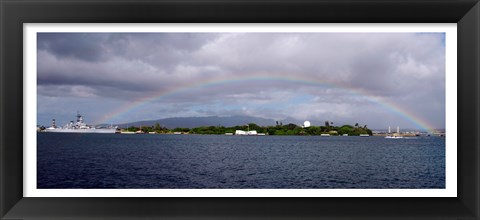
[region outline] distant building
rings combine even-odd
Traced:
[[[257,131],[256,130],[246,131],[240,130],[236,130],[235,133],[235,135],[257,135]]]
[[[236,130],[235,133],[235,135],[246,135],[246,131],[240,130]]]

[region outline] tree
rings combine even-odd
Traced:
[[[330,122],[329,121],[325,121],[325,130],[323,131],[327,132],[330,131]]]
[[[159,123],[156,123],[154,127],[155,132],[156,131],[158,131],[162,130],[162,128]]]
[[[182,132],[187,133],[191,130],[188,128],[184,128],[178,127],[174,129],[173,128],[173,132]]]
[[[250,130],[259,130],[260,128],[261,127],[254,123],[249,123],[248,126]]]
[[[320,135],[321,133],[321,128],[317,126],[311,126],[305,129],[307,134],[310,135]]]
[[[354,130],[353,126],[349,125],[344,125],[338,129],[338,133],[341,135],[345,134],[352,135],[354,134]]]
[[[355,127],[358,127],[360,125],[357,123],[356,122]]]
[[[153,131],[151,127],[147,126],[142,126],[141,125],[140,130],[145,133]]]
[[[292,123],[287,124],[286,126],[288,130],[292,130],[298,127],[298,126]]]

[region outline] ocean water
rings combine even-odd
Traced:
[[[37,133],[37,188],[72,189],[81,188],[156,189],[202,189],[217,188],[240,189],[258,188],[263,189],[305,189],[386,188],[390,189],[407,188],[412,189],[445,188],[445,137],[421,137],[398,139],[386,139],[382,137],[330,137],[308,136],[234,136],[212,135],[159,135],[81,134]]]

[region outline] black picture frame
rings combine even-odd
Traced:
[[[28,1],[0,0],[0,98],[0,219],[171,219],[480,219],[479,125],[480,23],[480,5],[478,0],[389,0],[385,1],[371,0],[305,0],[293,1],[271,0],[253,1],[231,0],[181,0],[177,1],[165,0],[116,1],[106,0],[32,0]],[[23,28],[23,23],[458,23],[458,151],[458,197],[454,198],[28,198],[23,195]]]

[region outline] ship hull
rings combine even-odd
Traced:
[[[44,130],[44,132],[59,133],[103,133],[114,134],[116,131],[116,129],[64,129],[59,128],[55,129],[48,129]]]

